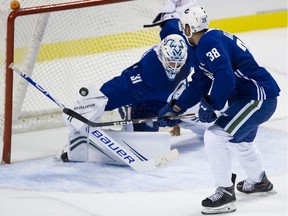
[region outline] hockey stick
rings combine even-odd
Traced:
[[[163,24],[163,21],[161,22],[150,24],[144,24],[143,27],[146,28],[154,27],[160,25],[162,22]]]
[[[36,88],[38,90],[41,92],[52,101],[61,108],[65,108],[66,107],[55,98],[50,95],[49,92],[48,92],[42,87],[34,81],[27,75],[19,70],[12,62],[9,66],[9,68],[13,69],[16,72],[23,78]]]
[[[133,124],[137,124],[151,122],[155,122],[157,121],[157,117],[148,118],[134,119],[128,120],[124,120],[108,122],[99,122],[99,123],[91,121],[80,114],[68,108],[64,108],[63,111],[66,114],[92,127],[96,127],[115,126]],[[169,119],[173,120],[189,118],[195,117],[195,114],[186,114],[188,115],[184,115],[172,117]]]

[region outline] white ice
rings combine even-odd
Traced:
[[[92,163],[65,163],[55,160],[55,156],[65,144],[67,128],[57,128],[48,131],[34,132],[18,134],[13,137],[12,164],[8,165],[0,165],[0,216],[7,216],[136,216],[194,216],[201,215],[201,200],[211,195],[214,191],[213,178],[209,169],[202,139],[196,136],[190,131],[182,130],[182,135],[178,137],[171,137],[171,146],[179,150],[180,158],[176,161],[152,171],[145,173],[137,173],[129,168]],[[237,34],[248,46],[260,64],[268,69],[278,82],[282,90],[277,111],[270,121],[261,126],[256,141],[258,147],[262,153],[267,174],[278,194],[262,196],[240,194],[236,191],[237,199],[237,211],[230,215],[239,216],[287,216],[287,95],[287,28],[281,28]],[[234,157],[233,166],[234,170],[237,174],[237,182],[247,177]],[[152,143],[158,140],[151,140]]]

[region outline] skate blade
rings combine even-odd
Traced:
[[[219,207],[206,207],[200,212],[204,215],[210,215],[221,214],[234,212],[236,211],[236,207],[234,203],[233,201],[233,203],[229,203],[221,206]]]
[[[277,191],[273,189],[271,191],[263,192],[259,192],[249,193],[245,193],[241,192],[241,194],[243,194],[253,196],[265,196],[277,194]]]

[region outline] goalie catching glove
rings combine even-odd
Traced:
[[[101,117],[105,110],[105,107],[108,101],[108,98],[93,85],[88,86],[90,87],[81,88],[77,97],[77,99],[75,103],[70,107],[69,108],[80,114],[86,118],[92,121],[96,121],[97,119]],[[70,130],[75,130],[80,131],[84,129],[87,125],[84,123],[64,113],[63,114],[64,121],[67,126],[68,126]],[[84,89],[85,91],[82,90]]]
[[[166,0],[163,6],[160,10],[156,17],[154,18],[153,22],[153,26],[156,25],[160,25],[165,21],[171,19],[180,19],[181,9],[183,6],[188,4],[191,5],[191,6],[196,4],[196,0]]]

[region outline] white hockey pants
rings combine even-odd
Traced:
[[[263,172],[263,166],[262,159],[260,153],[256,147],[253,142],[249,143],[245,142],[237,143],[232,143],[228,141],[233,137],[217,125],[212,125],[205,131],[204,138],[205,148],[208,159],[210,166],[212,172],[215,180],[215,186],[228,187],[232,186],[231,178],[232,172],[231,152],[235,153],[241,165],[248,176],[248,180],[254,182],[258,182],[261,180],[261,176]]]

